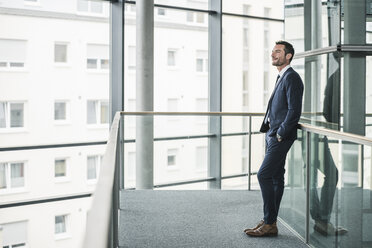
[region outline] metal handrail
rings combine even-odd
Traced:
[[[319,127],[314,126],[306,124],[300,123],[299,128],[300,129],[307,132],[314,133],[322,135],[329,136],[333,138],[340,139],[346,141],[352,142],[369,146],[372,146],[372,138],[370,138],[363,136],[345,132],[338,131],[330,129]]]

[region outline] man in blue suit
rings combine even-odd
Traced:
[[[263,207],[264,217],[254,228],[250,228],[243,230],[247,235],[259,237],[266,236],[276,236],[278,232],[276,223],[284,188],[285,161],[287,153],[297,137],[297,127],[299,119],[301,115],[303,90],[303,83],[298,73],[289,65],[294,55],[294,49],[292,45],[285,41],[277,41],[271,54],[272,61],[272,65],[277,67],[279,73],[275,87],[268,104],[267,110],[260,131],[266,133],[265,142],[266,140],[266,151],[264,159],[257,175],[261,190],[263,201]]]

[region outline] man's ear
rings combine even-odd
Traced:
[[[293,55],[294,54],[288,53],[286,55],[286,59],[289,60]]]

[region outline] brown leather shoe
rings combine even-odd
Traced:
[[[264,220],[260,220],[256,226],[252,228],[248,228],[244,230],[245,233],[249,231],[253,231],[257,229],[263,225],[264,224]]]
[[[264,220],[260,220],[260,222],[253,228],[248,228],[243,231],[244,232],[246,233],[247,232],[253,231],[257,229],[263,225],[264,225]],[[272,224],[276,226],[277,222],[276,221]]]
[[[251,231],[247,231],[246,234],[250,236],[258,237],[271,236],[276,236],[278,235],[278,231],[276,223],[272,223],[274,224],[264,224],[260,227],[255,230]]]

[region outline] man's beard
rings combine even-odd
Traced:
[[[281,66],[285,64],[286,62],[287,61],[278,59],[277,61],[273,61],[272,64],[274,66]]]

